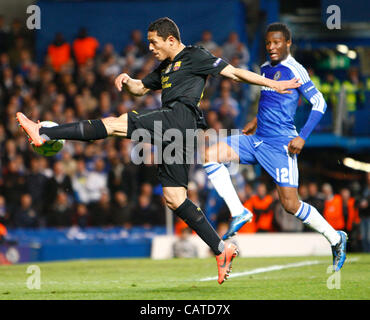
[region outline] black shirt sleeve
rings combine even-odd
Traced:
[[[207,50],[201,47],[194,47],[194,50],[192,54],[192,70],[194,74],[201,75],[212,75],[214,76],[220,73],[228,64],[228,63],[221,59],[216,57]]]
[[[162,64],[161,64],[153,71],[142,79],[142,84],[143,82],[144,87],[153,90],[158,90],[162,89],[161,82],[161,76]]]

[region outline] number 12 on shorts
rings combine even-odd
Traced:
[[[276,168],[276,178],[277,182],[285,183],[289,183],[289,177],[288,179],[289,173],[289,172],[287,168],[280,168],[282,169]]]

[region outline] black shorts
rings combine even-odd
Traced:
[[[149,141],[162,151],[161,156],[161,162],[158,163],[158,178],[163,187],[183,187],[187,188],[188,184],[188,176],[190,167],[190,163],[189,159],[194,159],[195,149],[196,143],[194,139],[191,143],[187,143],[186,134],[186,129],[197,130],[196,117],[192,111],[182,103],[176,102],[167,107],[165,107],[155,110],[134,111],[128,112],[128,126],[127,137],[135,141],[142,141],[142,137],[145,135],[145,141]],[[174,139],[170,140],[167,138],[175,131],[169,129],[176,129],[177,137],[177,142],[181,142],[181,144],[176,143]],[[175,163],[169,165],[165,155],[171,155],[172,159],[177,159]],[[169,149],[175,152],[170,153],[169,154]],[[138,129],[146,129],[144,130],[134,131]],[[167,135],[163,135],[167,130]],[[181,133],[182,140],[179,138]],[[141,139],[137,139],[139,135]],[[177,148],[174,150],[175,145]]]

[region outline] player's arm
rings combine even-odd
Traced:
[[[136,79],[132,79],[127,73],[123,73],[116,77],[115,81],[115,85],[118,90],[121,91],[123,86],[130,94],[137,96],[141,96],[146,94],[150,89],[146,88],[141,80]]]
[[[305,124],[301,130],[298,136],[290,141],[288,145],[288,151],[294,154],[299,154],[304,146],[305,142],[311,133],[317,125],[321,119],[326,110],[327,105],[323,96],[320,91],[318,91],[312,81],[308,81],[299,89],[300,93],[312,104],[312,109],[308,118]]]
[[[247,123],[244,127],[242,131],[245,135],[250,135],[254,133],[256,131],[257,127],[257,117],[254,117],[254,119]]]
[[[240,68],[236,68],[231,65],[227,65],[220,73],[221,75],[232,79],[236,81],[242,82],[246,82],[252,84],[269,87],[280,93],[292,93],[288,89],[293,89],[297,88],[301,86],[298,79],[294,78],[290,80],[284,81],[277,81],[263,77],[253,72]]]

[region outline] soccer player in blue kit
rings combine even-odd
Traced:
[[[301,151],[307,139],[321,118],[327,107],[324,98],[311,81],[305,68],[290,55],[290,48],[292,43],[290,31],[286,25],[281,23],[274,23],[268,26],[265,36],[265,44],[270,60],[264,63],[261,68],[262,77],[277,80],[285,80],[297,77],[302,85],[298,89],[291,89],[291,94],[281,94],[270,88],[262,87],[258,110],[257,117],[247,124],[243,131],[244,135],[233,135],[206,149],[203,166],[216,190],[225,201],[230,211],[232,217],[229,228],[223,237],[223,241],[236,234],[242,226],[253,218],[253,214],[243,206],[232,184],[228,170],[223,164],[232,161],[238,161],[243,164],[254,164],[259,163],[271,176],[276,184],[280,200],[285,210],[289,213],[294,215],[306,225],[325,236],[331,245],[333,256],[333,266],[335,271],[339,271],[343,265],[346,257],[347,236],[345,232],[334,230],[314,206],[299,200],[297,191],[298,185],[298,175],[297,156]],[[306,98],[312,105],[312,110],[305,125],[298,134],[294,125],[294,118],[300,94]]]

